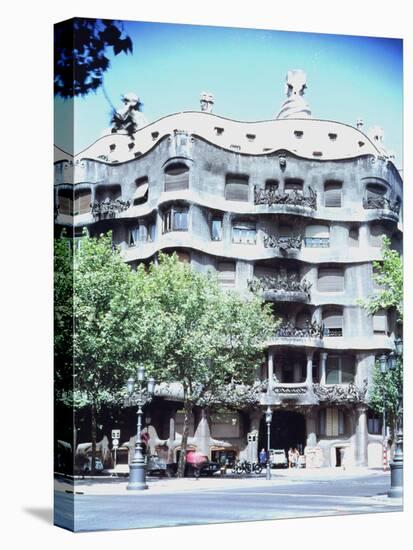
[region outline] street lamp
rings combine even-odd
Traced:
[[[142,428],[142,418],[143,412],[142,407],[147,403],[151,401],[154,394],[156,381],[152,377],[148,379],[146,387],[144,387],[145,377],[145,371],[144,367],[140,365],[137,370],[137,381],[132,377],[127,380],[127,386],[128,400],[129,404],[137,404],[137,430],[134,456],[130,465],[130,470],[129,481],[127,487],[128,490],[143,490],[148,488],[146,481],[146,472],[145,461],[142,450],[141,434]]]
[[[269,480],[271,479],[271,474],[270,453],[270,430],[272,419],[272,411],[270,407],[271,406],[268,406],[266,411],[265,418],[267,426],[267,456],[266,475],[266,479]]]
[[[397,424],[396,447],[392,462],[390,463],[391,477],[391,485],[388,494],[389,498],[401,498],[403,494],[403,411],[403,389],[398,397],[397,412]],[[403,350],[403,342],[399,337],[395,342],[395,351],[387,355],[382,355],[379,359],[381,372],[385,373],[389,370],[395,370],[397,363],[397,357],[401,357]]]

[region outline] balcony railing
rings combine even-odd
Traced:
[[[303,293],[310,297],[310,289],[312,285],[310,282],[305,279],[301,281],[291,278],[284,279],[277,277],[264,276],[262,277],[253,279],[248,281],[248,286],[251,291],[270,291],[278,293]]]
[[[395,213],[395,214],[399,214],[400,208],[400,202],[396,201],[392,201],[384,196],[380,196],[378,197],[365,197],[363,200],[363,205],[364,209],[380,209],[389,210]]]
[[[353,383],[345,384],[324,385],[320,384],[313,384],[313,390],[315,395],[320,401],[336,403],[339,402],[364,402],[367,391],[368,382],[364,378],[363,384],[359,386]]]
[[[268,235],[263,238],[265,248],[278,248],[281,252],[286,252],[290,250],[297,250],[301,249],[303,239],[301,235],[286,237],[281,236],[277,237],[270,235]]]
[[[311,322],[307,321],[304,327],[297,327],[292,324],[294,323],[288,322],[283,324],[276,329],[275,334],[276,337],[289,338],[313,338],[322,339],[324,334],[324,325],[316,322]]]
[[[317,193],[310,186],[308,189],[308,194],[305,194],[296,190],[282,193],[277,190],[271,189],[263,189],[258,186],[254,186],[254,203],[257,205],[266,205],[270,206],[277,205],[286,205],[307,207],[313,209],[317,209]]]
[[[100,219],[106,219],[115,218],[117,214],[126,210],[130,207],[130,201],[124,201],[120,199],[113,199],[107,198],[100,202],[94,202],[92,205],[92,214],[94,218]]]

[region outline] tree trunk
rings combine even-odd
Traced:
[[[178,465],[177,475],[179,479],[180,478],[184,477],[185,466],[186,462],[186,454],[188,438],[189,430],[189,424],[190,416],[192,412],[192,404],[187,398],[184,402],[184,420],[182,437],[181,446],[181,450]]]
[[[95,475],[96,463],[96,453],[97,431],[96,407],[94,401],[91,406],[91,432],[92,448],[92,452],[91,471],[92,475]]]

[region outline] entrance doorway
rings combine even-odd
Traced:
[[[340,467],[343,466],[343,462],[344,454],[345,449],[342,447],[337,447],[335,448],[336,458],[336,467]]]
[[[274,411],[272,419],[270,437],[270,449],[284,449],[287,454],[289,448],[297,448],[301,455],[304,451],[306,436],[305,416],[303,414],[291,411]],[[267,449],[267,427],[264,416],[260,424],[259,440],[258,453],[262,448]]]

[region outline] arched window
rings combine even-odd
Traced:
[[[368,199],[371,198],[376,198],[381,197],[386,195],[387,191],[387,189],[385,185],[376,183],[371,183],[366,185],[366,195]]]
[[[189,167],[185,164],[181,162],[175,162],[170,164],[166,167],[164,171],[165,177],[165,191],[173,191],[187,189],[189,188]]]
[[[326,337],[343,337],[343,313],[342,309],[338,308],[326,309],[323,313],[324,335]]]
[[[324,248],[329,247],[330,243],[330,235],[329,226],[323,225],[310,225],[305,227],[305,246],[311,248]]]
[[[325,207],[342,207],[342,182],[334,181],[327,181],[324,186],[324,203]]]
[[[133,197],[133,205],[138,205],[147,202],[148,198],[148,188],[149,186],[147,177],[142,177],[135,180],[135,184],[136,186],[135,191]]]
[[[289,178],[285,180],[284,187],[285,192],[298,192],[302,193],[303,191],[304,182],[302,179],[294,178]]]
[[[248,202],[249,198],[249,190],[248,177],[244,176],[239,176],[229,175],[226,177],[225,192],[225,198],[228,200],[237,201]]]

